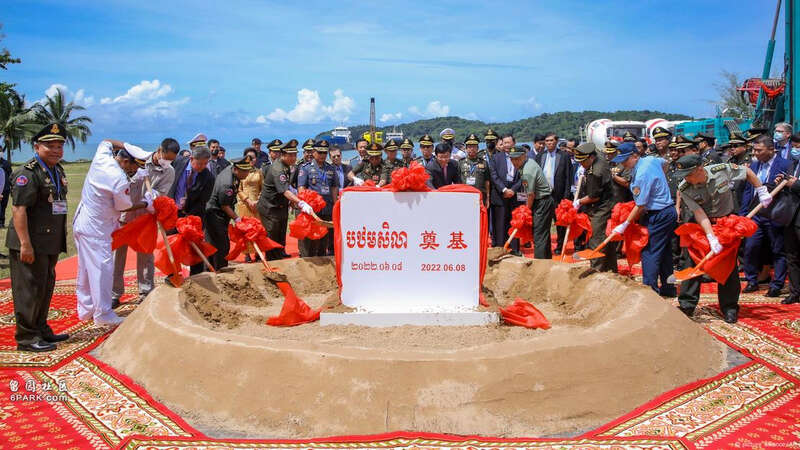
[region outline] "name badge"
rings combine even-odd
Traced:
[[[324,195],[328,195],[330,192],[330,187],[327,185],[322,185],[320,190],[320,194]]]
[[[528,194],[525,192],[517,192],[516,197],[517,197],[517,201],[522,202],[527,202]]]
[[[467,177],[466,180],[466,184],[475,186],[474,185],[476,184],[476,177],[472,176],[473,177]]]
[[[52,202],[52,214],[55,215],[66,215],[67,213],[67,201],[65,200],[57,200]]]

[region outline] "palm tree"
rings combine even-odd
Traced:
[[[0,87],[0,135],[3,139],[3,144],[0,149],[6,152],[6,159],[10,161],[12,151],[21,148],[23,142],[33,136],[39,126],[35,114],[32,109],[25,106],[25,100],[23,95],[21,95],[14,90],[12,85],[6,84]]]
[[[85,110],[83,106],[78,105],[71,101],[67,103],[62,91],[59,88],[53,96],[49,96],[41,103],[36,103],[33,107],[36,117],[36,121],[41,125],[46,125],[52,123],[58,123],[66,129],[67,135],[67,142],[75,149],[75,139],[78,139],[81,143],[85,143],[91,134],[88,124],[93,122],[88,116],[81,116],[74,118],[70,118],[73,112]]]

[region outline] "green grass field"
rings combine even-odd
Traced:
[[[67,231],[67,253],[59,255],[61,259],[76,254],[74,242],[72,235],[72,220],[79,201],[82,188],[90,163],[86,162],[79,163],[64,163],[63,166],[67,175],[68,185],[68,208]],[[8,259],[0,259],[0,278],[5,278],[9,276],[9,263]],[[3,249],[2,253],[8,254],[7,248],[5,247],[7,228],[2,228],[0,231],[0,245]],[[12,220],[11,215],[11,201],[9,200],[8,208],[6,212],[6,226],[10,225]],[[14,171],[18,166],[14,165]]]

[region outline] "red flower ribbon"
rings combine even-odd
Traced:
[[[520,244],[524,244],[533,240],[533,229],[532,231],[533,222],[532,211],[525,205],[520,205],[512,211],[512,217],[510,223],[510,227],[508,231],[509,236],[513,233],[516,228],[517,232],[515,236],[520,240]]]
[[[157,221],[161,223],[165,230],[174,229],[177,219],[177,207],[173,199],[165,196],[159,196],[152,201],[156,213],[151,213],[140,216],[112,233],[112,251],[124,245],[139,253],[145,253],[152,254],[156,247],[158,234]]]
[[[244,217],[237,223],[228,225],[228,230],[230,242],[230,249],[226,259],[229,260],[234,260],[247,248],[247,244],[253,242],[263,253],[273,249],[284,247],[269,238],[265,230],[259,219],[252,217]]]
[[[195,244],[205,256],[212,256],[217,250],[214,246],[204,241],[204,235],[200,218],[196,216],[187,216],[177,219],[176,226],[178,233],[168,237],[169,244],[178,267],[173,270],[170,263],[168,254],[166,250],[164,242],[160,241],[154,253],[154,265],[165,274],[170,274],[175,272],[179,268],[181,264],[188,266],[194,265],[199,263],[203,260],[192,247],[191,243]]]
[[[641,261],[641,253],[643,249],[648,243],[649,235],[646,227],[637,223],[630,223],[623,236],[615,235],[611,241],[623,241],[625,255],[629,266],[633,266]],[[634,201],[622,203],[617,203],[613,208],[611,217],[607,223],[606,232],[606,236],[610,235],[615,227],[626,221],[635,205]]]
[[[727,280],[736,264],[738,249],[742,239],[753,235],[759,227],[753,220],[742,216],[730,215],[719,219],[712,225],[712,229],[723,248],[722,252],[711,257],[704,265],[702,270],[718,283],[723,284]],[[710,245],[705,233],[700,225],[695,223],[687,223],[678,227],[675,232],[680,238],[680,245],[687,248],[692,259],[698,264],[710,250]]]
[[[567,199],[562,199],[555,211],[556,221],[556,226],[570,227],[570,232],[566,239],[573,241],[585,231],[587,243],[591,237],[592,233],[591,223],[587,214],[578,212],[574,207],[571,201]]]

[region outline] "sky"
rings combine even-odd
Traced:
[[[507,121],[558,111],[649,109],[712,118],[722,69],[748,77],[761,75],[776,1],[552,1],[488,2],[417,0],[398,2],[317,1],[281,2],[228,0],[223,2],[163,1],[61,1],[3,0],[0,18],[5,36],[0,44],[23,61],[0,73],[0,80],[13,83],[33,103],[60,88],[93,119],[91,143],[109,137],[150,144],[170,135],[185,143],[198,131],[226,142],[244,142],[257,135],[263,140],[307,137],[336,126],[369,123],[369,97],[376,97],[378,125],[389,125],[440,116],[456,116],[487,121]],[[783,17],[778,25],[775,71],[782,71]]]

